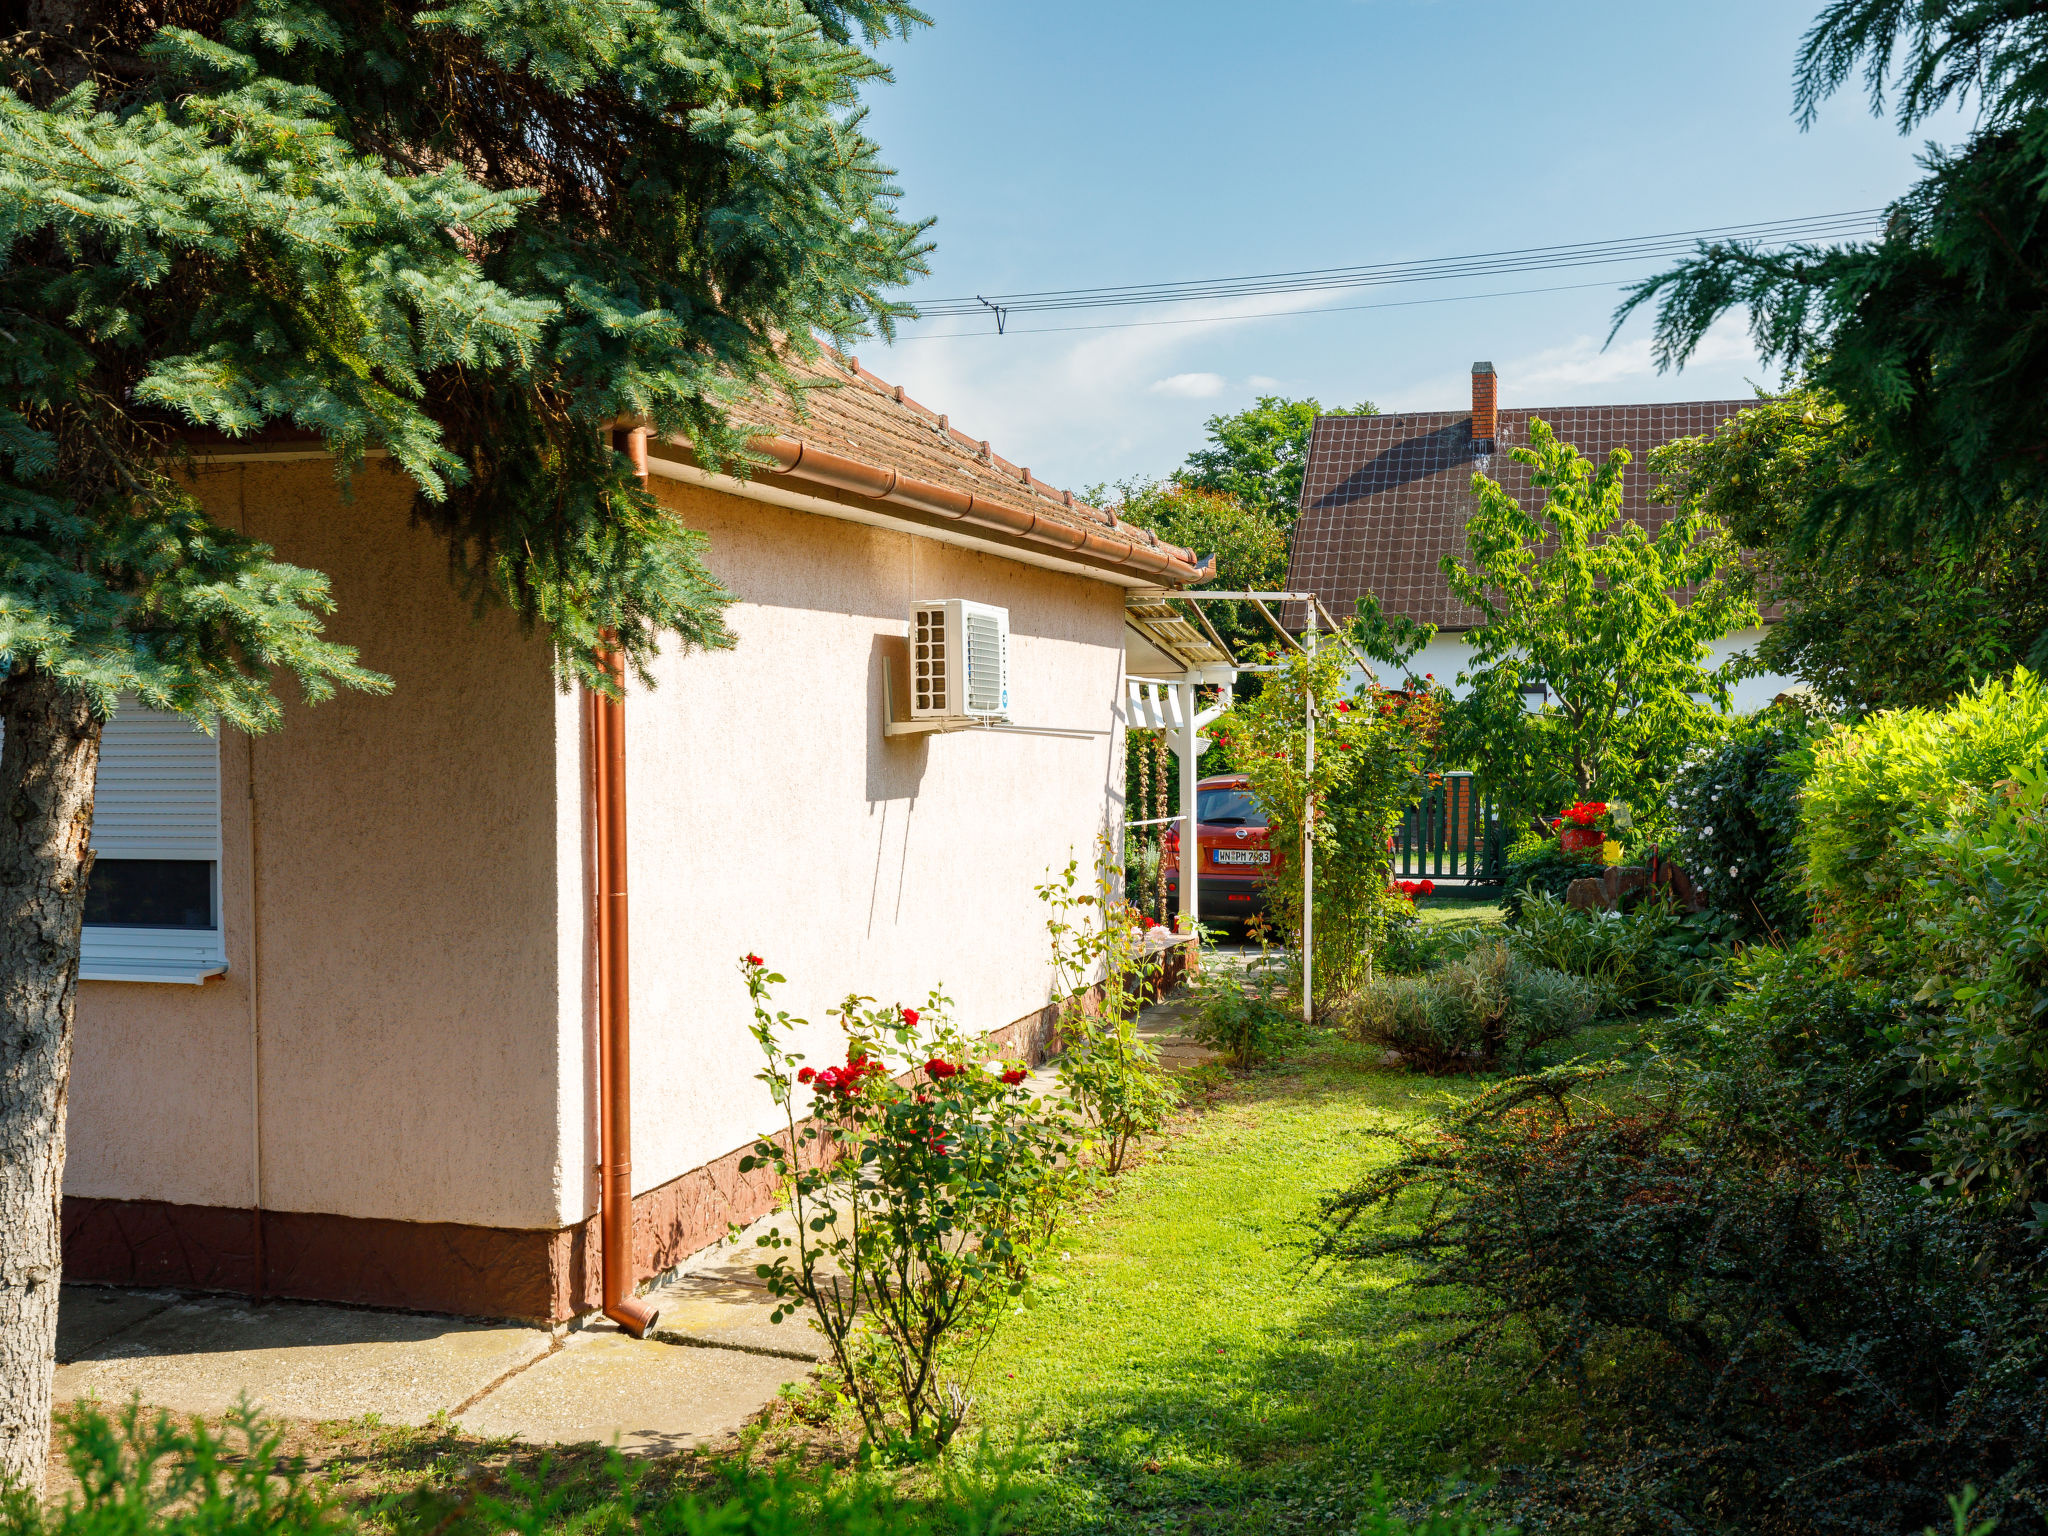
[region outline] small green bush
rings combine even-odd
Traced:
[[[1519,1066],[1533,1050],[1576,1032],[1600,1014],[1602,997],[1596,988],[1578,979],[1523,962],[1496,938],[1420,977],[1389,977],[1369,983],[1348,999],[1338,1013],[1344,1029],[1354,1038],[1398,1051],[1406,1062],[1428,1072],[1469,1071],[1505,1060]]]
[[[1593,850],[1565,851],[1556,837],[1543,837],[1531,832],[1509,849],[1505,862],[1502,905],[1509,922],[1519,919],[1525,902],[1533,897],[1546,897],[1562,902],[1572,881],[1599,873],[1602,867]]]
[[[1574,909],[1549,896],[1535,895],[1524,903],[1519,918],[1506,929],[1506,943],[1529,964],[1547,967],[1587,981],[1600,990],[1610,1008],[1628,1012],[1676,1000],[1677,980],[1659,944],[1676,932],[1676,918],[1662,905],[1645,904],[1628,913]]]
[[[1198,1043],[1223,1054],[1231,1066],[1244,1070],[1285,1053],[1299,1040],[1303,1026],[1299,1014],[1286,1007],[1280,993],[1259,984],[1238,967],[1210,956],[1204,965],[1196,998],[1196,1011],[1187,1033]]]
[[[1804,751],[1813,739],[1814,725],[1802,710],[1782,704],[1736,722],[1724,737],[1693,752],[1674,776],[1667,797],[1670,849],[1708,903],[1737,919],[1745,937],[1770,935],[1789,940],[1804,934],[1807,923],[1796,837]]]

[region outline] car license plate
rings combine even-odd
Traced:
[[[1214,861],[1220,865],[1269,865],[1271,861],[1271,850],[1227,849],[1216,849],[1214,853]]]

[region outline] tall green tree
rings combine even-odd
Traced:
[[[1796,537],[1813,507],[1850,475],[1899,473],[1874,466],[1875,444],[1826,391],[1808,385],[1757,403],[1705,437],[1678,440],[1654,450],[1651,461],[1664,497],[1697,503],[1753,555],[1759,596],[1782,605],[1782,616],[1766,631],[1757,653],[1763,669],[1798,677],[1835,708],[1857,714],[1892,708],[1938,707],[1986,677],[2002,674],[2026,659],[2048,627],[2048,555],[2037,514],[2018,506],[1987,522],[1978,538],[1966,546],[1936,531],[1921,531],[1906,548],[1821,545]]]
[[[368,449],[382,449],[418,486],[417,512],[445,534],[465,586],[551,637],[562,678],[612,690],[608,651],[643,669],[665,635],[687,646],[727,645],[723,592],[701,564],[699,544],[636,486],[609,430],[623,418],[689,437],[715,462],[741,450],[743,392],[792,385],[791,358],[894,317],[885,290],[921,269],[922,227],[900,219],[890,175],[862,130],[857,91],[886,73],[864,46],[924,19],[901,0],[568,0],[544,6],[395,0],[45,0],[13,10],[0,55],[0,718],[0,1225],[0,1475],[38,1483],[46,1454],[57,1291],[65,1093],[100,729],[122,695],[250,732],[277,725],[280,672],[316,701],[338,688],[387,686],[321,633],[327,582],[207,518],[174,469],[180,434],[195,427],[238,436],[275,422],[319,435],[345,480]]]
[[[1445,744],[1452,760],[1472,761],[1512,810],[1527,818],[1554,812],[1570,799],[1644,799],[1658,792],[1691,743],[1714,728],[1714,710],[1727,711],[1733,662],[1709,670],[1710,642],[1757,620],[1747,580],[1734,579],[1741,557],[1724,530],[1695,502],[1682,505],[1654,536],[1623,514],[1623,471],[1631,455],[1619,447],[1598,467],[1534,418],[1528,444],[1511,450],[1546,500],[1534,513],[1482,472],[1472,478],[1478,505],[1467,524],[1468,557],[1445,556],[1440,565],[1456,598],[1481,612],[1484,623],[1470,633],[1470,663],[1457,681],[1469,691],[1446,711]],[[1539,708],[1527,702],[1538,687],[1545,692]]]
[[[1260,396],[1254,405],[1233,414],[1212,416],[1204,425],[1209,444],[1190,453],[1174,478],[1183,486],[1227,496],[1267,518],[1290,536],[1298,511],[1309,438],[1318,415],[1377,415],[1379,410],[1369,401],[1346,408],[1324,408],[1313,398],[1293,400],[1278,396]]]
[[[1808,126],[1824,101],[1859,73],[1875,113],[1892,97],[1899,129],[1908,132],[1946,105],[1975,101],[1977,128],[1961,146],[1926,150],[1923,178],[1887,210],[1881,235],[1864,243],[1775,249],[1722,243],[1629,291],[1615,324],[1643,305],[1657,306],[1656,351],[1661,366],[1682,366],[1717,319],[1738,306],[1748,309],[1753,335],[1766,360],[1802,366],[1843,408],[1873,448],[1809,503],[1795,532],[1799,541],[1911,550],[1933,536],[1966,544],[1994,528],[2008,506],[2048,500],[2048,330],[2041,274],[2048,264],[2048,8],[2041,0],[1833,0],[1807,33],[1797,62],[1795,108]]]

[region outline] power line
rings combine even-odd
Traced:
[[[1672,259],[1688,255],[1701,244],[1730,242],[1815,243],[1836,241],[1877,231],[1882,210],[1870,210],[1680,231],[1671,233],[1358,266],[1311,269],[1226,278],[977,295],[919,303],[919,319],[994,315],[1000,334],[1013,314],[1094,309],[1348,289]]]
[[[1471,300],[1594,289],[1615,290],[1621,285],[1610,281],[1591,282],[1377,303],[1254,312],[1145,321],[1102,322],[1076,325],[1022,327],[1014,331],[962,330],[896,337],[890,346],[916,342],[966,338],[994,338],[1002,334],[1023,335],[1173,326],[1220,324],[1264,318],[1282,318],[1464,302]]]

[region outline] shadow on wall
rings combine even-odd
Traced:
[[[872,642],[868,683],[868,718],[865,797],[872,814],[881,818],[875,833],[876,863],[871,885],[867,932],[872,938],[880,903],[881,885],[892,839],[892,802],[902,801],[893,835],[897,848],[896,888],[890,921],[899,919],[910,839],[910,823],[929,759],[931,736],[924,734],[889,737],[882,726],[890,718],[908,718],[909,657],[908,640],[902,636],[879,634]]]

